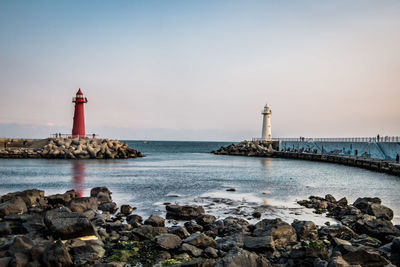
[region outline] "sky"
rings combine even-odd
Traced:
[[[54,132],[71,133],[74,106],[71,99],[80,87],[89,101],[85,106],[86,132],[106,137],[137,140],[193,140],[238,141],[261,136],[262,118],[261,111],[267,102],[272,110],[272,137],[315,137],[388,136],[400,135],[400,1],[395,0],[297,1],[200,1],[184,0],[110,1],[96,0],[74,1],[36,1],[0,0],[0,137],[20,137],[43,138]]]

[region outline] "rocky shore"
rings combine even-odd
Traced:
[[[248,156],[267,157],[272,156],[274,151],[278,150],[278,142],[270,141],[243,141],[238,144],[232,144],[226,147],[221,147],[220,149],[210,152],[217,155],[229,155],[244,156]]]
[[[299,201],[299,204],[336,218],[341,224],[319,226],[310,221],[295,220],[290,224],[279,219],[264,219],[252,224],[242,218],[229,217],[217,220],[215,216],[205,213],[204,207],[173,204],[166,204],[166,219],[155,214],[145,219],[137,214],[132,214],[135,208],[128,205],[118,206],[112,199],[110,190],[104,186],[91,189],[90,197],[78,197],[74,189],[61,194],[45,196],[44,191],[34,189],[11,193],[0,197],[0,266],[209,266],[329,266],[400,266],[400,227],[391,223],[393,216],[391,209],[381,204],[380,198],[360,198],[350,205],[345,198],[337,200],[332,196],[318,197],[312,196],[307,200]]]
[[[0,149],[0,158],[35,158],[58,159],[121,159],[143,157],[142,153],[130,148],[127,143],[124,143],[117,140],[102,139],[96,138],[91,139],[85,138],[80,139],[78,138],[71,139],[67,138],[49,138],[43,140],[35,141],[31,141],[28,143],[24,143],[24,146],[16,147],[16,146]]]

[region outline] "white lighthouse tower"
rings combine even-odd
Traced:
[[[268,105],[269,104],[266,104],[263,111],[261,113],[263,116],[262,136],[262,140],[268,141],[272,141],[271,127],[271,123],[270,119],[272,112],[272,111]]]

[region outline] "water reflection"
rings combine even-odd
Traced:
[[[272,165],[271,159],[269,158],[261,158],[261,163],[263,167],[263,168],[267,174],[270,174],[271,169]]]
[[[72,165],[72,169],[73,179],[72,178],[73,187],[77,193],[79,197],[83,197],[85,188],[84,181],[85,183],[86,167],[85,162],[80,160],[74,160]]]

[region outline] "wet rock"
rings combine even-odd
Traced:
[[[380,252],[376,249],[362,246],[358,248],[353,252],[350,252],[344,255],[343,254],[343,259],[349,263],[350,264],[359,264],[362,266],[384,266],[390,263],[389,262],[389,261],[381,255],[381,252]]]
[[[178,236],[182,239],[184,239],[188,237],[189,235],[189,233],[185,227],[179,226],[174,226],[169,229],[169,233],[174,234]]]
[[[198,207],[185,205],[187,206],[171,205],[167,205],[166,207],[167,213],[166,217],[168,219],[187,220],[194,219],[200,215],[205,213],[204,208],[200,206]]]
[[[12,223],[7,221],[5,222],[0,222],[0,237],[6,236],[11,234],[12,232]]]
[[[183,240],[184,243],[188,243],[195,246],[202,248],[211,247],[216,247],[217,243],[214,239],[202,233],[196,233]]]
[[[57,267],[68,266],[72,266],[73,263],[71,258],[66,248],[63,243],[59,240],[58,240],[44,252],[42,259],[43,265],[49,267]]]
[[[365,214],[368,208],[371,204],[381,204],[381,199],[376,197],[373,198],[369,197],[364,197],[362,198],[358,198],[353,204],[353,206],[357,207],[359,209]]]
[[[48,203],[49,204],[53,206],[60,205],[66,205],[73,199],[77,198],[78,196],[75,190],[69,190],[62,194],[58,194],[47,196],[46,199]]]
[[[98,209],[104,212],[108,212],[112,214],[114,214],[118,209],[118,207],[116,203],[114,202],[105,202],[101,203],[98,207]]]
[[[376,217],[376,218],[380,219],[389,220],[389,221],[393,219],[393,211],[389,208],[383,205],[374,203],[374,204],[369,205],[366,211],[366,213]]]
[[[97,198],[100,204],[101,203],[112,202],[112,200],[111,196],[112,192],[106,187],[96,187],[91,189],[90,196],[93,197]]]
[[[253,212],[252,215],[254,218],[261,218],[261,215],[263,215],[259,212]]]
[[[199,215],[196,219],[196,222],[200,225],[205,226],[203,225],[209,224],[215,222],[216,218],[215,216],[207,214],[203,214]]]
[[[226,189],[226,191],[230,192],[234,192],[237,190],[234,188],[228,188],[230,189]]]
[[[215,248],[211,247],[207,247],[204,251],[204,255],[207,257],[212,258],[218,258],[218,254]]]
[[[241,249],[236,249],[238,250],[233,250],[228,253],[222,258],[216,262],[214,266],[217,267],[241,267],[245,266],[264,267],[272,267],[268,260],[263,257],[251,252]]]
[[[27,207],[25,203],[22,198],[18,197],[15,197],[1,204],[0,205],[0,217],[3,217],[7,215],[14,214],[22,214],[26,212],[27,212]]]
[[[8,251],[12,253],[12,254],[19,253],[27,255],[31,253],[30,252],[33,246],[34,246],[34,242],[29,238],[25,236],[16,236],[13,240],[8,250]]]
[[[381,219],[377,219],[373,216],[365,215],[356,222],[354,228],[357,233],[366,234],[370,236],[378,239],[385,243],[390,242],[394,236],[400,236],[400,230],[393,226],[393,224],[389,221]]]
[[[338,256],[331,257],[328,264],[328,267],[362,267],[361,265],[357,264],[349,264],[346,260],[345,261],[341,255],[336,255]]]
[[[341,207],[344,207],[348,205],[348,200],[344,197],[342,198],[339,200],[338,200],[336,204]]]
[[[291,242],[297,241],[297,235],[295,230],[292,226],[285,222],[280,219],[274,219],[272,220],[268,219],[264,219],[255,225],[256,228],[253,233],[256,236],[267,236],[267,235],[271,236],[274,242],[276,247],[281,247],[286,245]]]
[[[129,205],[122,205],[120,209],[122,214],[126,215],[130,215],[133,212],[134,208]]]
[[[336,203],[337,202],[335,198],[330,194],[326,194],[328,195],[325,195],[325,200],[328,202],[332,203]]]
[[[83,244],[72,247],[69,251],[70,255],[71,255],[74,266],[77,265],[91,265],[97,260],[103,257],[105,253],[105,251],[101,243],[90,241],[86,241],[88,242],[83,242]]]
[[[243,247],[248,250],[265,253],[266,252],[273,252],[275,249],[275,244],[271,236],[262,236],[258,237],[246,236],[244,239],[244,245]]]
[[[132,230],[132,226],[130,224],[118,223],[111,223],[106,225],[107,232],[109,232],[109,233],[113,231],[119,232],[124,231],[128,231]]]
[[[146,225],[150,225],[156,227],[163,227],[165,226],[165,222],[164,218],[161,217],[157,215],[152,215],[143,223]]]
[[[45,224],[50,231],[53,237],[57,238],[66,239],[74,238],[78,237],[91,235],[95,235],[95,230],[93,226],[90,222],[88,218],[81,213],[75,212],[69,212],[65,210],[61,209],[56,209],[46,212],[44,220]]]
[[[394,238],[392,243],[391,244],[391,252],[390,259],[394,265],[395,264],[396,266],[400,266],[400,239],[399,237],[395,237],[397,238]]]
[[[84,197],[80,198],[76,198],[71,200],[68,206],[73,212],[84,212],[91,209],[97,211],[98,209],[98,203],[96,198],[92,197]]]
[[[160,234],[164,234],[168,233],[168,228],[164,227],[154,227],[150,225],[143,225],[132,231],[132,234],[140,240],[151,239],[155,236]]]
[[[337,237],[341,239],[347,240],[351,240],[353,238],[357,237],[357,235],[353,230],[346,226],[338,224],[334,224],[336,225],[326,226],[322,226],[319,231],[320,236],[328,236],[332,238],[333,237]]]
[[[318,239],[318,229],[316,225],[311,221],[300,221],[296,219],[295,219],[291,225],[296,231],[299,240],[314,240]]]
[[[249,232],[249,223],[245,220],[240,218],[228,217],[222,220],[219,220],[209,225],[208,224],[208,228],[220,236],[225,236],[234,233],[238,232],[245,233]]]
[[[236,232],[236,233],[231,234],[233,235],[226,236],[217,240],[217,249],[224,251],[229,251],[234,248],[242,248],[244,245],[244,238],[245,238],[244,234],[240,232]]]
[[[175,249],[179,247],[181,245],[182,241],[180,237],[176,235],[172,234],[162,234],[157,236],[156,236],[155,240],[158,246],[164,249],[168,249],[167,250],[171,249]]]
[[[139,215],[133,214],[135,215],[129,215],[126,220],[130,224],[135,228],[140,227],[142,225],[143,219],[140,215]]]
[[[185,224],[184,225],[188,232],[192,234],[194,233],[203,231],[203,227],[195,222],[193,221],[188,221],[190,222],[185,222]]]
[[[185,252],[192,256],[197,257],[201,256],[203,252],[203,250],[198,248],[195,246],[191,245],[187,243],[183,243],[180,249],[181,249],[181,251]]]
[[[9,193],[0,197],[0,203],[3,203],[17,197],[20,197],[25,203],[28,208],[33,207],[35,207],[39,205],[44,204],[44,191],[36,189],[29,189],[24,191]]]

